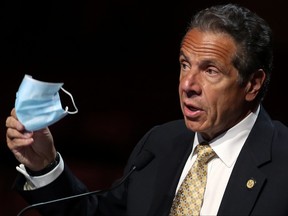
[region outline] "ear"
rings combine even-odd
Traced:
[[[258,69],[258,70],[254,72],[251,76],[251,77],[246,86],[246,100],[249,101],[253,101],[256,97],[260,90],[264,82],[266,77],[266,73],[262,70],[264,69]]]

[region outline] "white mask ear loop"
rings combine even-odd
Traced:
[[[65,112],[68,112],[70,114],[74,114],[78,113],[78,109],[75,104],[72,94],[70,93],[62,87],[61,86],[61,90],[62,90],[67,94],[69,95],[72,101],[73,105],[75,109],[75,111],[69,111],[67,110],[69,109],[67,105],[65,108]]]

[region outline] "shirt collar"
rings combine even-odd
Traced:
[[[248,136],[256,120],[259,113],[260,107],[260,105],[255,112],[252,112],[240,122],[222,134],[215,138],[211,141],[209,143],[212,148],[220,159],[227,167],[232,167],[235,162]],[[199,133],[196,133],[196,135],[194,139],[193,152],[197,145],[203,141],[203,139]]]

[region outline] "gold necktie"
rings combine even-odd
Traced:
[[[207,164],[210,159],[215,156],[215,152],[213,150],[210,145],[205,143],[206,144],[199,144],[196,148],[197,158],[192,167],[183,181],[174,199],[171,210],[170,216],[181,216],[179,215],[185,216],[200,215],[200,210],[202,205],[204,193],[206,185],[207,177]]]

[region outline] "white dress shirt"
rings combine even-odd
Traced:
[[[225,132],[211,141],[209,143],[213,150],[215,151],[216,155],[208,164],[207,179],[207,183],[205,191],[203,204],[201,210],[200,215],[207,216],[213,216],[217,215],[218,210],[220,206],[225,189],[234,166],[238,156],[253,126],[257,118],[259,112],[260,106],[255,113],[251,113],[244,119],[236,125]],[[176,193],[185,177],[195,161],[197,156],[194,152],[196,146],[203,141],[203,139],[200,134],[196,133],[196,135],[194,139],[193,148],[190,156],[189,156],[179,181]]]

